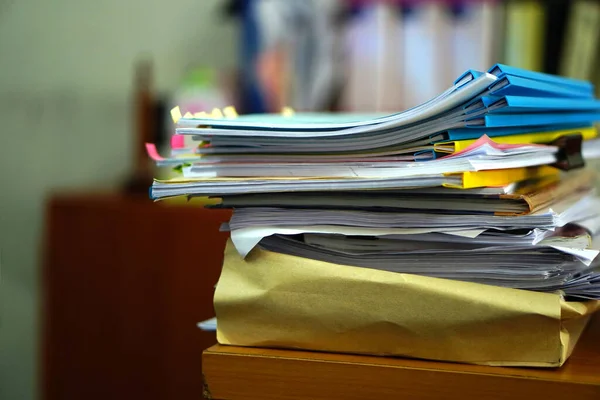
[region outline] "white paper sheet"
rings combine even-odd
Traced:
[[[265,237],[276,234],[289,235],[294,235],[306,233],[316,233],[339,234],[361,236],[375,236],[392,235],[415,234],[436,232],[459,236],[475,238],[485,230],[483,229],[438,228],[393,228],[389,229],[377,228],[366,228],[320,225],[309,225],[307,226],[296,226],[293,228],[289,228],[274,226],[255,226],[247,228],[237,229],[231,231],[231,239],[240,255],[244,257]]]

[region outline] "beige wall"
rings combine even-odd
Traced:
[[[38,321],[39,254],[44,198],[55,189],[114,185],[122,179],[129,164],[131,114],[129,97],[132,80],[132,62],[140,53],[150,54],[154,57],[157,83],[160,90],[172,90],[187,68],[197,63],[219,67],[235,65],[237,35],[233,25],[214,18],[219,0],[98,0],[0,0],[0,278],[0,400],[24,400],[36,398],[36,374]]]

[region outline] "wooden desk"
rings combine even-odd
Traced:
[[[277,400],[294,399],[328,400],[343,399],[444,399],[448,398],[529,400],[600,399],[600,314],[596,314],[568,362],[561,369],[507,368],[457,364],[407,359],[254,348],[215,345],[203,353],[203,372],[206,385],[205,396],[212,399],[227,400],[246,399]]]

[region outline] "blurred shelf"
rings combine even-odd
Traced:
[[[43,398],[47,400],[96,399],[197,399],[202,391],[202,383],[196,378],[200,375],[202,350],[216,341],[213,333],[200,331],[195,324],[213,316],[212,297],[220,271],[227,234],[218,232],[221,223],[229,220],[229,212],[220,210],[207,211],[201,207],[183,207],[154,203],[146,197],[136,197],[107,193],[56,194],[47,205],[43,279],[44,299],[43,307],[42,388]]]

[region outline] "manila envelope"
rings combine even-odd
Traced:
[[[229,241],[226,250],[223,270],[217,286],[214,301],[218,324],[217,338],[220,344],[230,345],[303,349],[321,351],[409,357],[502,366],[556,367],[562,365],[570,355],[591,314],[600,308],[600,301],[580,302],[565,302],[559,294],[542,293],[471,283],[339,265],[255,249],[243,260]]]

